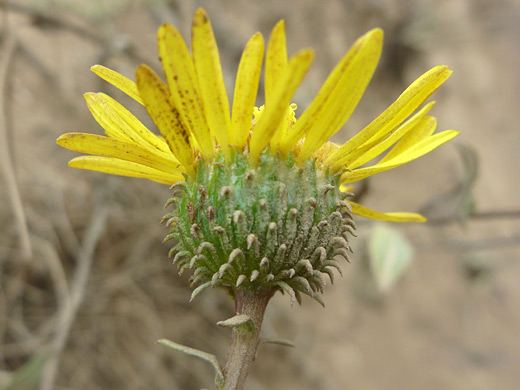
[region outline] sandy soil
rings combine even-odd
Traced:
[[[326,0],[274,1],[53,0],[0,2],[0,68],[10,65],[0,77],[1,95],[0,129],[2,139],[0,201],[0,387],[15,378],[22,381],[10,389],[44,389],[53,377],[56,389],[197,389],[212,386],[213,374],[209,365],[158,346],[155,340],[165,337],[225,357],[229,332],[214,325],[233,314],[232,303],[221,293],[206,292],[190,304],[187,277],[180,278],[167,258],[168,246],[160,244],[166,230],[159,224],[169,189],[153,183],[69,169],[65,163],[76,154],[56,147],[55,139],[65,131],[101,132],[81,98],[85,91],[107,91],[146,120],[143,110],[88,71],[98,62],[133,78],[134,67],[145,61],[158,69],[154,30],[163,22],[173,23],[188,37],[193,10],[204,5],[212,19],[230,92],[243,44],[257,30],[266,36],[278,19],[285,18],[290,54],[303,47],[315,47],[316,61],[296,97],[301,114],[331,69],[357,37],[375,25],[386,32],[383,59],[355,115],[335,139],[344,140],[363,127],[395,99],[419,74],[438,64],[448,64],[455,73],[435,96],[439,130],[453,128],[462,131],[457,142],[473,150],[479,161],[474,183],[453,143],[413,163],[372,178],[362,202],[383,211],[416,211],[428,205],[429,216],[438,223],[397,226],[415,248],[414,262],[402,280],[388,294],[378,294],[366,269],[366,243],[374,223],[360,220],[353,263],[344,267],[345,275],[324,293],[325,309],[309,300],[291,309],[288,297],[276,296],[268,310],[263,330],[265,337],[293,339],[297,347],[289,349],[272,345],[261,347],[247,389],[397,389],[518,389],[520,380],[520,246],[519,158],[520,133],[516,118],[520,96],[520,5],[513,0],[483,1]],[[463,210],[465,188],[474,196],[475,210],[460,224],[455,216]],[[82,301],[72,321],[66,322],[70,299]],[[53,367],[48,348],[63,343],[63,351]],[[83,274],[77,270],[91,258],[92,270]],[[75,295],[84,280],[85,294]]]

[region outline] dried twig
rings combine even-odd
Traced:
[[[48,361],[42,376],[42,380],[39,387],[40,390],[52,390],[59,364],[60,356],[65,346],[67,340],[78,309],[83,300],[93,260],[94,251],[104,229],[107,216],[107,207],[102,207],[96,209],[86,232],[81,251],[78,256],[78,262],[77,267],[70,285],[70,295],[61,309],[58,318],[58,322],[54,339],[52,343],[53,351],[53,355]]]
[[[14,36],[7,33],[1,57],[3,60],[0,64],[0,93],[2,97],[0,105],[0,164],[3,170],[9,197],[15,217],[15,223],[20,242],[22,253],[25,258],[30,258],[32,255],[32,249],[27,224],[26,216],[17,182],[8,144],[8,134],[5,106],[7,100],[7,81],[12,58],[17,46],[16,40]]]
[[[510,209],[512,210],[478,211],[472,212],[468,215],[468,219],[473,220],[492,220],[490,219],[502,220],[515,219],[520,218],[520,210],[516,209]],[[449,215],[444,217],[429,217],[428,220],[429,223],[440,225],[458,221],[457,215]]]
[[[70,31],[83,38],[100,44],[104,42],[104,39],[96,33],[90,30],[69,22],[69,21],[57,17],[48,12],[45,12],[26,5],[5,1],[1,1],[0,6],[1,6],[11,11],[27,15],[33,18],[34,23],[37,24],[51,26],[57,28],[61,28]]]

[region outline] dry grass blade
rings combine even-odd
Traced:
[[[0,57],[4,60],[0,62],[0,93],[2,97],[0,105],[0,164],[3,170],[9,197],[15,217],[16,227],[19,236],[22,253],[25,258],[30,258],[32,255],[32,248],[28,230],[26,217],[21,197],[16,178],[8,144],[7,127],[7,123],[5,111],[5,105],[7,93],[7,81],[12,57],[17,45],[16,40],[13,36],[8,34],[4,44],[4,48]]]

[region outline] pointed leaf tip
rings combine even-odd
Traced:
[[[190,298],[190,302],[193,301],[194,298],[207,288],[211,286],[212,282],[211,281],[207,281],[209,282],[206,282],[194,289],[192,293]]]
[[[224,383],[224,377],[223,372],[219,362],[215,355],[202,351],[189,347],[179,344],[167,339],[160,339],[156,342],[168,347],[176,351],[184,353],[191,356],[199,358],[206,361],[212,365],[215,371],[216,378],[215,379],[216,383]]]
[[[245,314],[239,314],[241,315],[237,315],[225,320],[217,322],[217,325],[223,327],[232,327],[232,328],[241,326],[247,324],[252,328],[250,329],[254,329],[255,326],[253,321],[250,316],[249,316]]]

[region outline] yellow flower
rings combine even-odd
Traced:
[[[381,54],[383,33],[380,29],[371,30],[356,41],[350,50],[334,69],[311,104],[299,118],[295,118],[295,105],[291,105],[291,99],[313,61],[313,51],[306,49],[287,59],[284,25],[283,20],[277,24],[270,35],[265,56],[265,106],[258,109],[255,105],[264,54],[264,41],[260,33],[253,35],[244,49],[236,78],[232,110],[229,105],[216,43],[210,22],[204,10],[199,9],[193,18],[191,54],[176,27],[165,24],[158,30],[158,46],[166,83],[148,66],[142,65],[136,70],[136,83],[113,71],[100,65],[92,67],[93,72],[145,106],[163,137],[157,136],[120,104],[103,93],[86,93],[86,102],[94,117],[105,130],[106,136],[80,133],[63,134],[56,142],[63,147],[91,155],[74,158],[68,165],[76,168],[87,169],[113,174],[143,178],[170,185],[195,176],[202,164],[211,164],[220,152],[229,160],[235,151],[246,154],[251,165],[255,166],[265,151],[280,159],[294,158],[296,163],[301,165],[310,160],[316,161],[321,170],[339,174],[343,186],[412,161],[454,138],[459,132],[450,129],[433,135],[437,120],[428,114],[434,103],[429,103],[414,114],[426,100],[452,73],[446,66],[437,66],[422,75],[405,90],[392,105],[350,140],[340,146],[327,142],[347,121],[361,98],[373,74]],[[362,216],[391,221],[425,221],[419,214],[403,212],[380,213],[350,201],[353,212]],[[388,153],[373,166],[364,165],[389,149]]]

